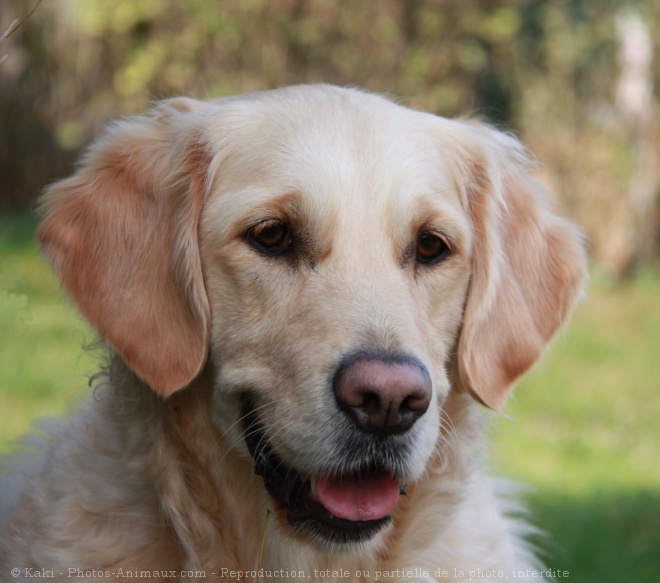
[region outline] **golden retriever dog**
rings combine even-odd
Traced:
[[[398,582],[539,580],[544,574],[526,540],[531,529],[511,514],[516,508],[486,471],[484,421],[501,408],[513,383],[535,363],[570,313],[585,279],[585,257],[579,232],[552,212],[522,146],[513,138],[478,122],[449,120],[405,108],[377,95],[329,86],[301,86],[206,102],[175,97],[146,114],[115,123],[87,152],[74,175],[51,186],[43,197],[38,237],[65,290],[108,347],[108,365],[93,378],[94,395],[77,415],[59,425],[4,486],[0,570],[3,581],[287,581]]]

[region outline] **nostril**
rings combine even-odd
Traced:
[[[358,406],[362,408],[367,411],[376,412],[381,409],[381,400],[379,396],[374,393],[368,392],[364,394],[362,401]]]
[[[425,367],[415,359],[401,358],[395,360],[370,357],[354,358],[341,366],[336,371],[334,388],[339,407],[351,417],[356,426],[363,430],[386,435],[406,431],[425,413],[429,406],[431,397],[431,381]]]
[[[424,413],[427,410],[430,403],[430,386],[428,391],[425,387],[418,387],[414,394],[408,395],[403,401],[401,405],[401,409]]]
[[[340,408],[341,408],[352,416],[358,427],[365,428],[372,426],[382,426],[385,422],[381,400],[376,393],[366,392],[360,395],[360,400],[353,405],[339,399]]]

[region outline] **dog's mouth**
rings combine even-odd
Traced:
[[[272,448],[264,432],[254,408],[249,403],[244,407],[243,428],[245,441],[254,461],[255,473],[263,478],[264,485],[271,496],[285,512],[289,524],[300,534],[336,544],[347,544],[364,542],[372,538],[391,522],[390,512],[394,507],[400,494],[405,494],[405,490],[400,484],[399,480],[386,470],[375,465],[370,465],[346,475],[307,475],[287,466]]]

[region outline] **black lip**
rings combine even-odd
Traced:
[[[312,497],[310,483],[302,478],[296,470],[287,466],[273,450],[267,438],[256,413],[250,402],[246,400],[243,410],[243,433],[248,449],[253,457],[255,473],[261,476],[265,486],[271,497],[285,509],[288,522],[296,532],[327,542],[342,544],[365,542],[370,539],[391,522],[391,517],[388,515],[379,519],[367,521],[351,521],[333,516],[317,501]]]

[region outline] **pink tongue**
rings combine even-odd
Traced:
[[[396,504],[399,494],[399,484],[398,480],[383,472],[375,472],[361,477],[346,477],[339,479],[335,479],[327,477],[318,477],[316,484],[316,497],[326,510],[336,517],[353,521],[365,521],[378,519],[387,515]]]

